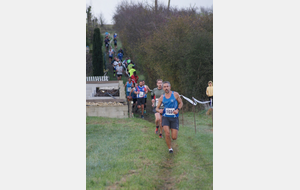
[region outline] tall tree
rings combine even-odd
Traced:
[[[96,76],[102,76],[104,75],[103,70],[103,60],[102,43],[102,39],[99,27],[94,29],[93,40],[93,54],[92,58],[93,70],[93,75]]]

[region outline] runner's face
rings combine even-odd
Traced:
[[[164,89],[165,93],[169,93],[170,91],[170,87],[168,83],[165,83],[163,86],[163,91]]]
[[[158,81],[157,83],[158,89],[161,89],[162,87],[162,81]]]
[[[143,85],[143,82],[141,80],[139,83],[140,87],[144,86]]]

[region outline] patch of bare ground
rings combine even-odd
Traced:
[[[157,187],[157,189],[164,190],[176,190],[175,185],[177,183],[185,177],[185,174],[183,174],[178,178],[172,177],[172,170],[174,166],[173,159],[175,155],[176,157],[176,153],[178,150],[178,146],[175,140],[172,143],[172,147],[174,151],[174,153],[168,155],[166,160],[165,160],[161,163],[160,168],[161,168],[159,174],[158,173],[159,178],[163,180],[163,184],[161,186]]]
[[[137,169],[139,170],[129,170],[128,173],[123,176],[120,181],[118,181],[111,185],[107,187],[106,186],[106,190],[114,190],[122,188],[120,186],[120,184],[121,184],[125,182],[126,182],[126,180],[130,177],[134,175],[137,175],[140,171],[142,169]]]
[[[96,125],[99,124],[107,124],[111,122],[105,121],[88,121],[90,122],[86,122],[86,124]]]
[[[142,132],[146,133],[148,131],[148,127],[146,126],[145,126],[139,130],[143,131]]]

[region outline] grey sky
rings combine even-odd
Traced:
[[[92,6],[92,12],[94,16],[99,17],[99,14],[102,13],[108,25],[113,23],[112,17],[114,16],[115,8],[118,4],[122,2],[122,0],[86,0],[86,4]],[[200,6],[208,8],[212,8],[213,4],[213,0],[170,0],[170,6],[175,6],[178,8],[184,8],[192,6],[200,7]],[[146,2],[149,4],[154,4],[155,0],[130,0],[133,2]],[[166,5],[168,4],[168,0],[158,0],[158,3],[162,3]]]

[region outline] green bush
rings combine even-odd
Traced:
[[[93,40],[93,47],[92,54],[93,54],[92,58],[93,68],[93,75],[96,76],[102,76],[104,75],[103,70],[103,60],[102,43],[102,39],[99,27],[94,29]]]

